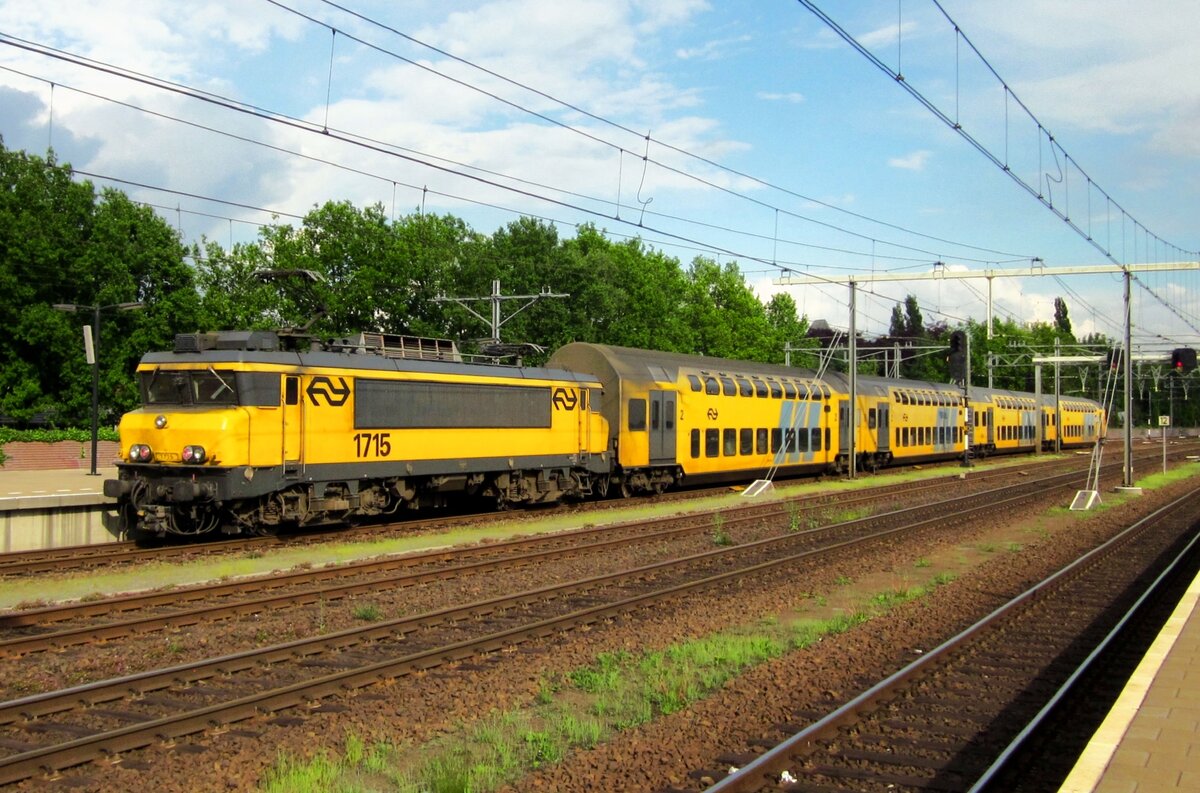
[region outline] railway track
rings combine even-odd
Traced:
[[[744,526],[771,524],[792,530],[829,521],[823,517],[858,506],[877,506],[893,497],[895,486],[865,492],[823,494],[787,502],[747,503],[736,508],[515,539],[502,542],[373,559],[331,567],[182,588],[61,604],[0,615],[0,657],[12,657],[36,652],[61,650],[69,647],[284,608],[338,600],[389,589],[400,589],[439,580],[497,573],[572,555],[597,555],[635,543],[651,545],[710,531],[717,513],[725,530],[736,532]],[[956,484],[972,493],[997,481],[1016,480],[1022,472],[1003,469]],[[944,491],[946,482],[940,480],[904,486],[906,496]]]
[[[463,521],[483,522],[504,520],[509,514],[491,511],[455,516],[440,515],[432,518],[407,520],[394,523],[347,527],[334,530],[172,544],[158,547],[146,547],[132,541],[5,553],[0,554],[0,577],[12,577],[46,573],[60,574],[78,570],[89,570],[118,565],[160,561],[177,561],[227,555],[251,553],[328,542],[342,543],[424,533],[445,529]],[[924,483],[888,485],[873,490],[880,494],[911,492],[915,488],[935,488],[937,482],[957,481],[957,472]],[[683,501],[728,492],[728,487],[667,494]],[[1043,463],[1027,459],[1028,466],[1049,469],[1080,464],[1077,460],[1068,459]],[[991,470],[972,472],[971,479],[1004,476],[1004,467]],[[578,508],[602,510],[615,502],[595,502]],[[829,495],[818,494],[804,498],[812,504]],[[1157,455],[1148,455],[1146,459],[1157,459]]]
[[[1186,576],[1195,575],[1200,490],[1196,488],[1019,596],[921,658],[855,698],[790,735],[765,735],[755,744],[775,747],[758,755],[736,754],[715,758],[720,767],[695,771],[694,775],[723,779],[707,789],[712,793],[787,789],[823,792],[849,790],[1012,790],[1016,779],[1035,773],[1014,761],[1029,744],[1028,738],[1077,682],[1100,648],[1117,644],[1115,629],[1131,619],[1132,609],[1154,599],[1156,591],[1145,584],[1167,566],[1188,564]],[[1166,576],[1154,579],[1154,586],[1162,586]]]
[[[1076,472],[1019,484],[1002,492],[978,493],[838,525],[838,531],[796,532],[682,558],[316,637],[0,703],[0,749],[9,753],[0,760],[0,782],[13,782],[102,758],[112,760],[124,752],[200,732],[221,732],[238,722],[266,713],[269,718],[295,718],[280,712],[294,707],[301,713],[345,707],[329,699],[419,671],[483,655],[698,591],[765,576],[794,576],[818,568],[854,546],[895,543],[921,533],[955,531],[962,525],[1015,509],[1036,495],[1077,486],[1083,474]]]

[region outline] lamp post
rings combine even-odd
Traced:
[[[144,304],[140,302],[127,302],[115,304],[90,306],[79,304],[53,304],[55,310],[71,313],[78,311],[91,311],[93,315],[90,336],[86,333],[88,329],[85,325],[85,350],[93,370],[91,417],[91,465],[89,475],[98,475],[97,467],[98,445],[98,402],[99,380],[99,326],[101,313],[108,310],[129,311],[143,308]]]

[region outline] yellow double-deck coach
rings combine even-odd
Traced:
[[[615,465],[613,479],[623,494],[661,490],[685,482],[747,481],[775,468],[782,474],[822,471],[836,464],[837,420],[830,383],[814,378],[813,372],[773,365],[575,342],[559,349],[549,360],[548,367],[596,375],[603,387],[601,410],[608,424]]]

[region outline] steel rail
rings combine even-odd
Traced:
[[[775,782],[796,756],[807,753],[817,742],[834,736],[842,728],[858,721],[859,717],[903,684],[923,675],[975,638],[985,634],[1026,605],[1103,556],[1116,552],[1157,520],[1189,503],[1200,493],[1200,489],[1194,489],[1132,525],[1124,531],[999,607],[983,618],[810,725],[706,789],[706,793],[741,793],[758,790]]]
[[[844,541],[832,546],[777,558],[592,607],[518,627],[298,683],[141,724],[132,725],[0,759],[0,783],[11,782],[88,761],[225,725],[262,713],[305,704],[368,685],[586,624],[651,603],[777,568],[795,565],[799,560],[919,530],[941,522],[969,519],[972,514],[998,510],[1028,499],[1028,493],[1005,499],[989,500],[942,518],[931,518]],[[0,725],[90,706],[166,688],[185,686],[219,675],[230,676],[247,668],[310,656],[325,649],[356,645],[370,635],[397,634],[416,629],[416,617],[266,648],[25,698],[0,705]],[[594,588],[600,582],[646,578],[655,571],[722,556],[785,538],[775,538],[743,546],[724,548],[640,568],[423,615],[437,623],[486,614],[516,603],[548,600],[563,593]],[[1039,492],[1045,491],[1045,481],[1036,483]],[[1056,478],[1067,480],[1072,473]]]
[[[400,569],[539,545],[568,543],[590,535],[610,535],[637,529],[634,540],[655,540],[659,535],[642,533],[645,527],[668,525],[677,517],[666,517],[644,521],[627,521],[560,532],[516,538],[488,544],[445,548],[354,562],[325,568],[172,589],[167,591],[135,593],[108,598],[48,606],[0,614],[0,629],[37,625],[146,608],[282,588],[304,583],[363,575]],[[895,492],[910,493],[944,488],[946,481],[957,477],[939,477],[927,482],[890,485],[864,492],[826,492],[780,501],[698,511],[693,514],[704,517],[719,513],[726,521],[737,520],[726,516],[739,509],[763,513],[756,518],[773,517],[796,507],[812,510],[880,500]],[[1010,469],[1002,469],[971,479],[976,482],[1012,475]],[[0,642],[0,654],[6,644]]]
[[[332,530],[184,543],[147,549],[131,541],[0,553],[0,577],[59,571],[65,569],[98,567],[103,565],[182,557],[215,555],[227,552],[241,552],[272,548],[314,544],[327,541],[352,541],[358,538],[377,538],[380,534],[405,533],[446,522],[450,516],[438,516],[424,519],[389,523],[343,527]],[[486,519],[498,517],[500,513],[485,512],[453,517],[456,519]],[[705,496],[710,490],[686,492],[688,498]],[[1057,459],[1041,463],[1029,458],[1028,463],[1053,465],[1063,462]],[[890,485],[884,487],[897,489],[901,485]],[[951,479],[956,475],[937,478]]]
[[[982,793],[1007,769],[1014,756],[1025,747],[1031,736],[1051,718],[1066,699],[1074,693],[1080,682],[1114,646],[1149,603],[1168,587],[1170,581],[1185,564],[1186,560],[1200,544],[1200,533],[1197,533],[1143,592],[1134,603],[1040,710],[1005,748],[972,786],[967,793]],[[1173,503],[1149,515],[1145,520],[1155,519],[1160,513],[1171,508]]]
[[[385,578],[330,587],[308,588],[302,591],[205,606],[162,614],[0,640],[0,657],[13,657],[41,651],[58,650],[95,641],[109,641],[126,636],[262,612],[274,607],[309,604],[321,600],[337,600],[385,587],[397,589],[444,579],[533,564],[556,558],[589,553],[626,546],[631,542],[652,542],[705,530],[714,510],[656,520],[644,524],[630,523],[554,535],[556,541],[599,535],[604,538],[598,541],[543,550]],[[421,555],[361,563],[323,570],[296,572],[264,581],[272,591],[292,584],[407,569],[427,562],[448,561],[480,553],[494,556],[495,552],[545,543],[546,538],[523,538],[485,546],[474,546],[456,551],[442,550]],[[47,608],[0,617],[0,626],[11,627],[40,624],[83,616],[125,611],[156,605],[177,605],[179,590],[168,592],[124,596],[114,600],[81,602],[60,608]],[[248,587],[242,582],[227,582],[187,591],[189,600],[246,594]],[[725,527],[732,528],[743,522],[757,522],[770,517],[781,517],[790,505],[777,503],[760,506],[743,517],[723,518]],[[848,498],[813,506],[812,510],[880,500],[884,494],[847,494]],[[687,524],[629,536],[616,536],[623,528],[677,524],[682,518]],[[790,540],[811,532],[790,532]],[[934,508],[937,504],[928,504],[908,509]],[[943,487],[943,483],[927,485],[927,490]]]

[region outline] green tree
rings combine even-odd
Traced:
[[[1054,303],[1054,325],[1062,336],[1073,340],[1071,322],[1068,315],[1068,308],[1064,299],[1060,297],[1056,297]]]
[[[227,253],[219,244],[208,240],[192,246],[191,255],[195,262],[197,286],[200,293],[200,328],[207,330],[236,329],[256,330],[280,327],[284,312],[278,287],[257,277],[258,273],[271,267],[261,247],[256,244],[237,244]]]
[[[6,149],[0,140],[0,314],[6,332],[0,336],[0,414],[22,422],[46,420],[62,425],[88,423],[91,403],[91,369],[84,359],[80,328],[93,322],[90,310],[69,314],[53,311],[52,304],[91,306],[140,301],[146,306],[141,312],[104,312],[100,325],[100,410],[106,422],[138,400],[131,372],[143,351],[168,345],[176,327],[196,322],[197,301],[191,271],[182,260],[182,250],[174,230],[147,208],[133,203],[121,192],[107,189],[98,195],[90,182],[73,182],[70,167],[57,165],[52,153],[46,159]]]
[[[763,305],[746,284],[737,264],[732,262],[722,266],[709,259],[697,256],[688,272],[689,282],[683,309],[684,316],[694,335],[693,353],[744,360],[771,361],[778,351],[771,349],[774,338]]]
[[[774,363],[783,363],[786,359],[786,350],[791,347],[791,362],[793,366],[813,368],[817,365],[818,340],[807,337],[809,322],[807,316],[798,316],[795,300],[788,293],[775,293],[766,305],[766,317],[774,336],[771,346],[775,353],[768,361]]]

